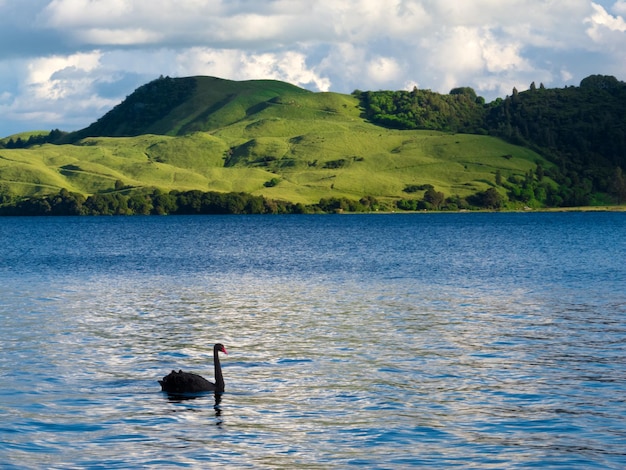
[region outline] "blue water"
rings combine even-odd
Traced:
[[[626,460],[626,213],[560,213],[556,214],[423,214],[401,215],[64,218],[0,218],[0,467],[5,468],[392,468],[625,468]],[[213,377],[212,344],[219,341],[230,351],[222,360],[227,392],[218,401],[212,394],[184,400],[162,394],[156,380],[176,367]]]

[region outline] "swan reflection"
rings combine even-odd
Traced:
[[[205,393],[165,393],[168,402],[179,405],[187,403],[187,407],[174,409],[173,408],[172,412],[188,411],[197,412],[205,411],[205,408],[201,406],[192,406],[191,402],[196,399],[200,400],[209,396]],[[216,425],[220,426],[223,422],[221,405],[222,397],[222,393],[214,393],[214,403],[213,408],[215,412]]]

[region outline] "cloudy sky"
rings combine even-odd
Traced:
[[[236,80],[269,78],[283,80],[314,91],[339,91],[423,88],[445,93],[458,86],[471,86],[488,101],[510,94],[514,86],[523,91],[534,81],[553,88],[579,84],[581,79],[592,74],[608,74],[626,81],[626,0],[119,0],[0,0],[0,137],[27,130],[60,128],[69,132],[87,126],[143,84],[162,75],[176,77],[206,74]]]

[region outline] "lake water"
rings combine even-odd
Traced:
[[[394,214],[388,215],[75,218],[0,218],[0,466],[4,468],[361,468],[626,468],[626,213],[482,214]],[[166,396],[156,381],[175,367],[213,377],[212,344],[223,342],[230,353],[221,357],[227,389],[220,401],[210,394],[187,399]]]

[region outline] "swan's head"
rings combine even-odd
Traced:
[[[214,350],[223,352],[224,354],[228,354],[223,344],[219,343],[218,343],[214,345]]]

